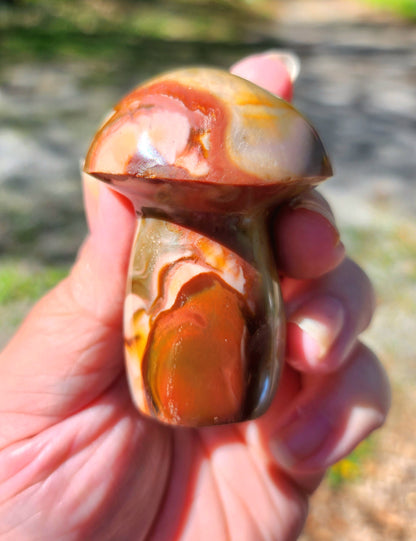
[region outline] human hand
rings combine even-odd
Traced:
[[[274,226],[274,240],[288,318],[287,361],[276,397],[267,413],[257,420],[234,425],[196,429],[171,428],[141,416],[131,404],[123,368],[122,308],[128,260],[136,220],[128,201],[89,177],[83,182],[90,233],[68,278],[38,303],[0,357],[0,539],[17,541],[34,539],[110,541],[236,539],[249,541],[264,538],[286,541],[297,538],[306,517],[308,496],[318,485],[328,467],[351,451],[362,439],[383,422],[389,405],[389,386],[377,358],[356,339],[370,321],[374,304],[371,286],[361,269],[345,257],[328,204],[313,190],[278,211]],[[249,58],[233,68],[235,72],[288,98],[291,89],[283,75],[277,76],[280,65],[272,54]]]

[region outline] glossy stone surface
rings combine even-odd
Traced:
[[[147,206],[179,210],[218,211],[218,204],[222,210],[252,210],[258,197],[260,203],[283,199],[331,175],[331,166],[316,131],[293,106],[247,81],[220,70],[205,68],[190,68],[166,74],[149,82],[134,90],[119,103],[95,137],[88,152],[85,165],[86,172],[112,184],[133,200],[137,209]],[[266,189],[253,193],[252,188],[260,185]]]
[[[188,228],[157,218],[141,218],[137,234],[130,269],[124,321],[128,373],[133,396],[139,409],[169,423],[191,425],[212,424],[243,420],[263,411],[273,394],[279,367],[273,360],[280,356],[283,343],[281,319],[275,316],[281,309],[279,296],[269,272],[268,252],[263,249],[262,243],[253,244],[251,259],[256,258],[256,267],[222,244]],[[254,223],[247,228],[249,237],[240,238],[240,243],[252,244],[251,236],[266,233],[258,230],[260,224]],[[233,222],[222,226],[232,232]]]
[[[271,207],[331,175],[331,167],[320,140],[312,126],[290,105],[242,79],[221,71],[207,68],[190,68],[163,75],[137,88],[120,102],[94,138],[85,162],[85,171],[106,182],[131,199],[138,213],[138,228],[131,259],[124,314],[126,364],[132,396],[139,410],[166,423],[188,426],[198,426],[241,421],[256,417],[265,411],[272,400],[283,360],[284,344],[284,317],[273,263],[267,226]]]

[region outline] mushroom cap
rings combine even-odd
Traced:
[[[257,204],[274,203],[278,200],[292,196],[332,175],[331,165],[318,135],[310,123],[290,104],[240,77],[218,69],[196,67],[176,70],[152,79],[134,90],[119,102],[93,139],[85,161],[85,172],[111,184],[118,190],[130,198],[138,209],[148,206],[157,208],[182,207],[197,210],[240,210]]]

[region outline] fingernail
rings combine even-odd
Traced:
[[[332,430],[331,424],[328,418],[317,413],[315,411],[313,415],[302,416],[296,421],[280,432],[270,444],[270,449],[273,455],[281,464],[287,468],[292,468],[297,464],[318,454]]]
[[[327,231],[329,232],[332,245],[334,261],[341,261],[345,254],[345,248],[340,238],[340,234],[336,224],[334,216],[329,206],[324,201],[320,195],[313,191],[311,191],[293,199],[290,203],[290,205],[293,210],[305,210],[322,217],[323,232]]]
[[[315,194],[312,192],[293,199],[291,202],[291,209],[305,209],[320,215],[328,222],[332,228],[338,232],[334,216],[330,208],[326,205],[322,203],[322,199],[319,197],[315,197]]]
[[[297,66],[295,57],[291,58],[287,52],[269,51],[265,53],[255,54],[245,58],[233,65],[230,69],[231,73],[238,75],[256,84],[288,101],[292,100],[293,92],[293,82],[297,75],[299,70],[299,66]]]
[[[291,51],[276,49],[271,49],[263,53],[265,57],[276,58],[282,62],[285,66],[290,76],[291,81],[295,82],[299,75],[301,65],[299,57]]]
[[[294,359],[299,356],[305,359],[312,366],[316,365],[324,359],[338,338],[343,328],[345,321],[344,305],[336,297],[328,296],[319,298],[313,299],[298,309],[295,313],[290,316],[288,323],[288,332],[293,335],[288,340],[288,357]]]

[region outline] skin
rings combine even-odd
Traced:
[[[358,336],[370,322],[375,302],[371,286],[363,271],[346,256],[327,203],[312,190],[276,213],[273,235],[288,317],[287,364],[272,407],[260,419],[241,424],[197,429],[174,429],[140,416],[132,405],[125,380],[122,351],[122,307],[129,254],[134,228],[134,216],[128,201],[94,180],[84,179],[85,199],[90,232],[68,278],[38,302],[0,357],[0,539],[18,541],[43,539],[70,540],[220,540],[258,541],[262,539],[285,541],[296,539],[307,516],[308,496],[315,490],[328,467],[351,451],[362,439],[383,423],[390,404],[389,386],[383,369],[374,354],[359,342]],[[269,73],[282,68],[276,56],[270,53],[245,60],[234,67],[235,72],[284,95],[285,89]]]

